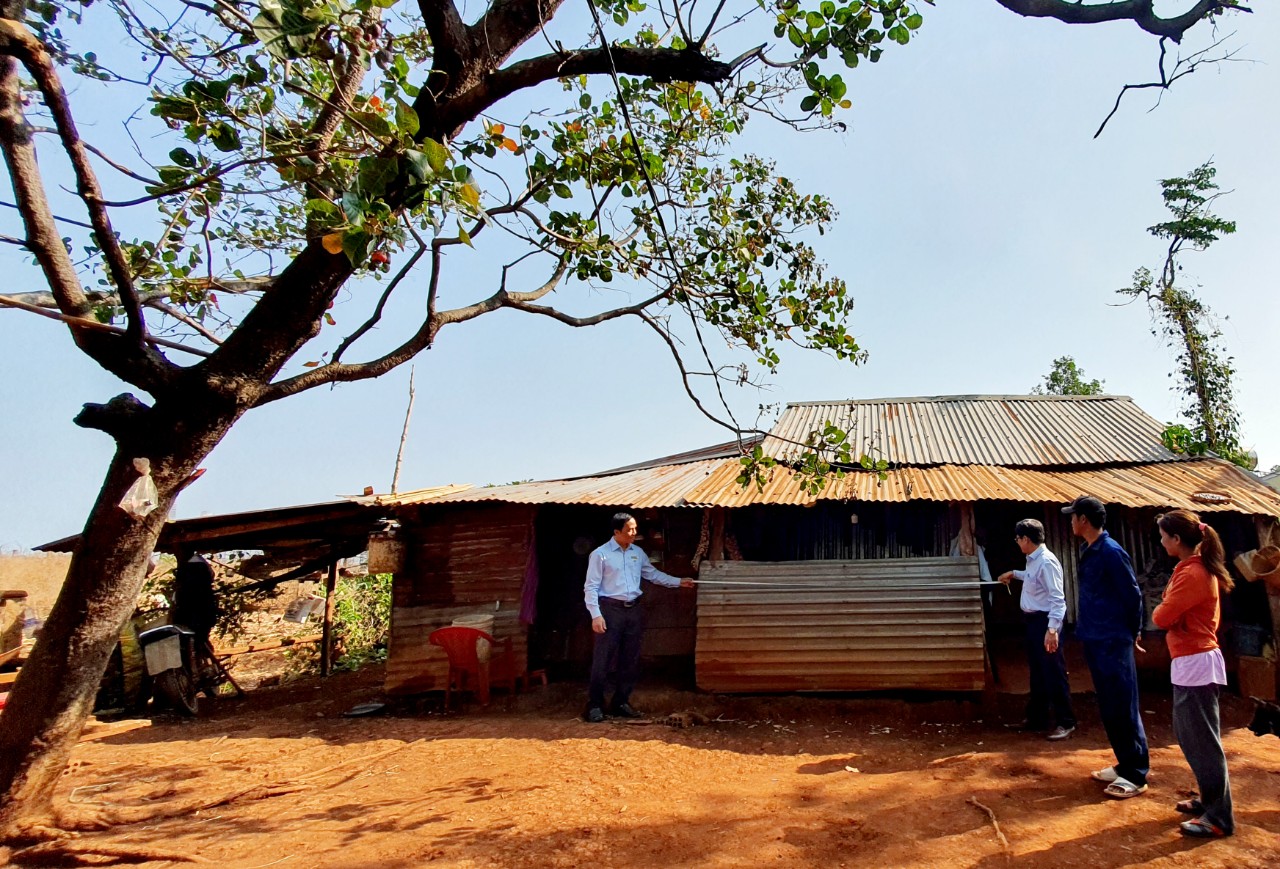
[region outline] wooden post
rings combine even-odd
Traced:
[[[725,524],[726,516],[724,507],[711,508],[711,523],[709,547],[706,559],[714,564],[723,561],[725,557]]]
[[[960,502],[960,512],[961,526],[959,534],[959,551],[962,556],[975,556],[977,552],[976,548],[974,511],[972,502]]]
[[[334,613],[334,600],[336,588],[337,570],[337,558],[329,566],[325,585],[326,591],[321,648],[321,662],[320,667],[322,676],[330,675],[333,662],[333,646],[332,629]]]

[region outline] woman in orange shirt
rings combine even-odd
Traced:
[[[1220,595],[1234,586],[1226,567],[1224,549],[1218,534],[1194,513],[1178,509],[1157,518],[1161,542],[1167,552],[1179,560],[1160,604],[1151,615],[1156,626],[1167,631],[1166,639],[1172,660],[1173,722],[1176,737],[1199,786],[1199,797],[1177,803],[1177,811],[1197,816],[1180,824],[1182,834],[1206,839],[1233,835],[1234,823],[1228,771],[1220,736],[1219,685],[1226,685],[1225,665],[1216,637],[1220,616]]]

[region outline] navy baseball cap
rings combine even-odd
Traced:
[[[1105,505],[1098,498],[1091,496],[1080,496],[1069,505],[1060,509],[1063,514],[1070,514],[1077,513],[1088,516],[1101,514],[1105,515]]]

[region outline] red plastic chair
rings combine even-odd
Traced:
[[[429,643],[443,648],[449,660],[449,671],[445,688],[445,709],[449,708],[452,690],[467,690],[467,684],[471,683],[481,705],[488,706],[491,683],[507,686],[510,696],[515,694],[516,686],[512,641],[510,637],[498,640],[486,632],[467,626],[450,626],[435,630],[428,637]],[[477,640],[489,640],[491,649],[489,662],[478,661]]]

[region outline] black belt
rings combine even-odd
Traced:
[[[639,601],[639,597],[629,600],[625,600],[608,597],[603,597],[599,599],[601,605],[610,604],[627,608],[631,608],[637,605]]]

